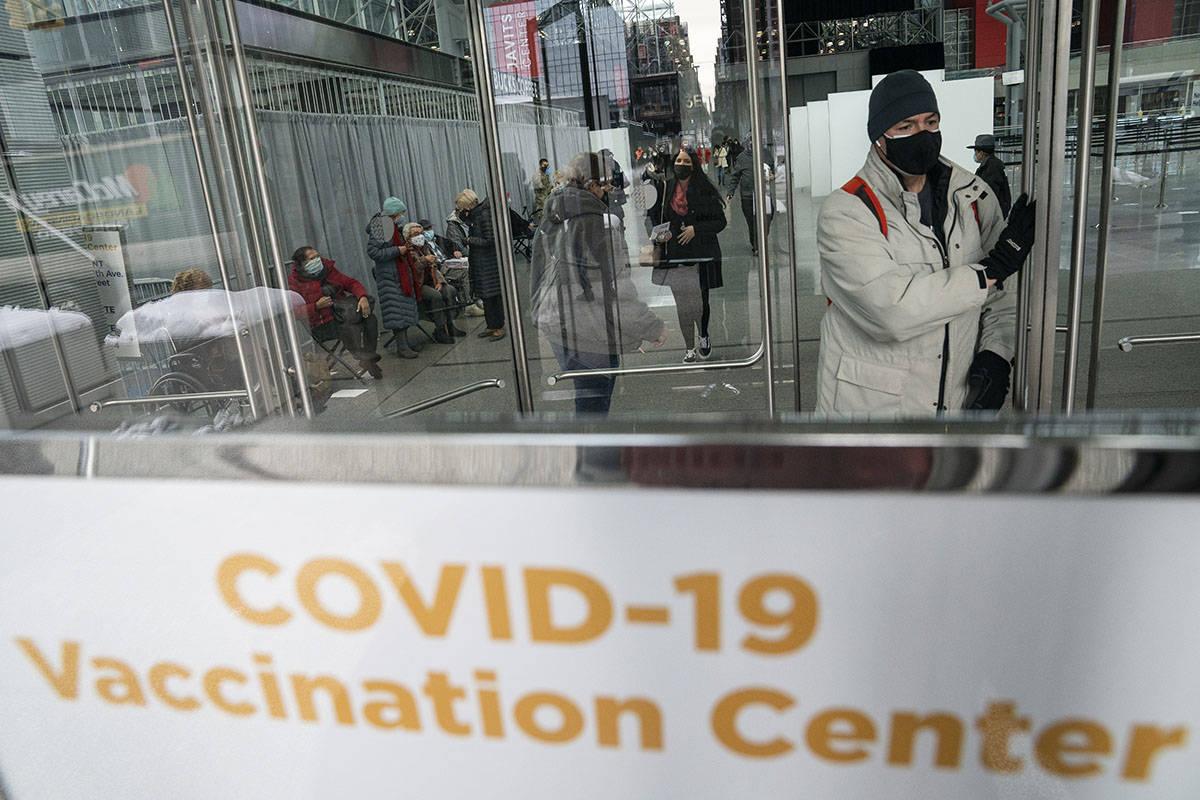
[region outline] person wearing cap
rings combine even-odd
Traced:
[[[933,89],[917,71],[905,70],[886,76],[870,94],[867,131],[870,143],[865,165],[850,182],[832,193],[823,204],[817,224],[822,286],[829,303],[821,324],[817,410],[885,417],[934,415],[961,408],[1001,409],[1008,391],[1015,334],[1015,284],[1005,289],[1005,281],[1022,267],[1034,239],[1034,203],[1020,196],[1006,225],[994,192],[979,178],[941,155],[940,114]]]
[[[419,356],[409,345],[405,333],[406,329],[417,324],[419,320],[418,293],[406,280],[408,244],[402,235],[403,221],[407,210],[406,203],[391,195],[383,201],[381,212],[374,214],[367,225],[367,254],[374,263],[373,273],[379,295],[381,323],[384,328],[394,332],[398,357],[414,359]]]
[[[992,134],[980,134],[976,136],[974,145],[968,148],[974,150],[974,160],[980,165],[977,169],[975,174],[982,179],[990,186],[998,201],[1003,215],[1007,217],[1011,207],[1011,193],[1003,162],[995,154],[995,140]]]

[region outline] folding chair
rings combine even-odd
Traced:
[[[513,242],[513,249],[515,253],[524,257],[527,261],[531,261],[532,252],[531,247],[533,232],[529,226],[532,220],[523,216],[509,205],[510,221],[510,226],[512,230]]]
[[[327,365],[334,380],[346,380],[353,379],[361,383],[367,382],[363,377],[365,370],[351,365],[345,358],[349,352],[340,337],[323,341],[313,336],[312,341],[325,355]],[[336,364],[347,374],[340,373],[333,369]]]

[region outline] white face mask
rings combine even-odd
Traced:
[[[415,246],[419,247],[424,245],[426,240],[424,234],[419,234],[414,236],[410,239],[410,243]]]

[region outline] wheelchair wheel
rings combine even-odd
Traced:
[[[205,400],[187,399],[187,395],[207,392],[208,388],[191,375],[181,372],[167,372],[154,383],[149,392],[150,396],[163,397],[164,401],[156,406],[158,413],[169,412],[184,416],[200,415],[211,419],[222,407],[222,400]]]

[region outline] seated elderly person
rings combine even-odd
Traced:
[[[361,367],[376,379],[383,377],[378,363],[381,357],[376,351],[378,336],[378,321],[372,310],[370,298],[361,283],[337,270],[333,260],[324,259],[316,249],[310,246],[302,246],[292,254],[293,268],[288,277],[288,287],[304,299],[303,311],[310,325],[313,338],[318,342],[339,339],[358,360]]]
[[[179,272],[174,276],[170,291],[172,295],[184,291],[204,290],[212,288],[213,282],[210,276],[203,269],[190,269]]]
[[[424,219],[418,221],[423,229],[426,244],[430,246],[433,253],[437,258],[438,269],[455,290],[457,295],[456,305],[465,306],[471,302],[469,282],[469,270],[466,258],[461,255],[461,251],[455,251],[453,244],[444,237],[437,235],[430,220]],[[456,317],[463,312],[456,312]]]
[[[419,298],[435,325],[434,341],[450,345],[456,336],[466,336],[465,332],[454,326],[452,308],[456,303],[455,290],[444,278],[438,267],[438,259],[431,246],[427,243],[422,225],[418,223],[409,223],[403,227],[403,235],[407,245],[407,251],[403,256],[409,263],[414,275],[418,276]]]

